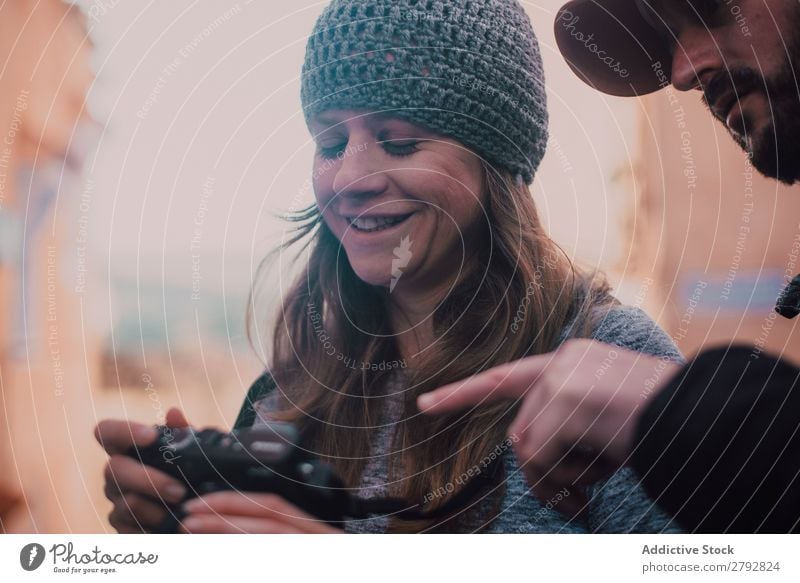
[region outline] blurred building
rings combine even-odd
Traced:
[[[84,18],[78,9],[56,0],[38,2],[20,0],[0,6],[3,71],[0,100],[5,114],[1,150],[3,186],[0,268],[2,275],[0,326],[0,385],[2,389],[5,429],[2,444],[2,478],[20,493],[19,502],[2,517],[4,530],[58,530],[71,511],[68,500],[58,500],[53,494],[59,484],[73,480],[75,463],[65,455],[64,424],[65,416],[86,415],[85,402],[80,404],[80,393],[68,391],[67,373],[85,378],[92,373],[90,365],[66,372],[81,360],[80,308],[65,283],[63,243],[71,217],[68,211],[59,225],[57,200],[70,201],[68,194],[76,187],[82,141],[79,129],[87,121],[83,104],[92,77],[88,63],[89,47]]]
[[[662,323],[687,355],[705,346],[731,343],[731,339],[756,347],[754,357],[766,350],[800,363],[800,343],[794,341],[798,321],[782,318],[773,310],[777,297],[788,281],[800,271],[800,191],[761,176],[723,128],[700,103],[699,92],[680,93],[670,87],[641,101],[640,150],[636,185],[639,199],[630,216],[631,229],[635,232],[635,243],[631,250],[641,274],[651,283],[643,288],[650,312]]]

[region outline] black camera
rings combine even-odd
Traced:
[[[158,439],[150,446],[130,448],[128,455],[181,481],[187,488],[187,499],[219,491],[232,490],[246,492],[274,493],[311,515],[342,529],[346,518],[364,518],[381,513],[405,520],[427,519],[447,515],[460,508],[497,478],[502,455],[491,462],[484,471],[471,480],[444,504],[430,511],[424,512],[421,504],[413,504],[399,498],[359,498],[351,495],[330,465],[316,458],[301,447],[299,430],[290,423],[271,422],[256,428],[237,430],[227,433],[211,429],[200,430],[158,426]],[[161,533],[175,533],[183,516],[179,504],[155,531]]]
[[[792,319],[800,313],[800,275],[796,275],[785,287],[781,293],[776,304],[775,311],[785,318]]]
[[[263,427],[223,433],[212,429],[196,430],[189,428],[158,427],[159,437],[151,446],[130,449],[128,455],[183,482],[187,489],[187,499],[223,490],[275,493],[310,514],[340,528],[344,519],[351,511],[351,498],[331,466],[309,455],[300,448],[298,431],[295,426],[285,423],[270,423]],[[182,518],[179,508],[174,508],[168,521],[159,528],[159,532],[176,532],[178,519]]]

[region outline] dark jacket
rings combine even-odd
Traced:
[[[784,533],[800,531],[800,369],[748,347],[734,346],[702,352],[682,369],[665,388],[655,395],[638,422],[632,464],[642,478],[646,491],[689,532]]]

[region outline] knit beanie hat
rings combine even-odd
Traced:
[[[530,184],[547,147],[548,121],[542,62],[539,47],[529,19],[517,0],[333,0],[320,16],[308,41],[302,73],[301,97],[306,121],[326,109],[364,109],[388,113],[459,141],[491,162],[509,169],[522,181]]]

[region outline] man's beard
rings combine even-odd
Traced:
[[[744,135],[739,135],[729,129],[733,138],[749,156],[754,167],[764,175],[788,184],[800,181],[800,88],[800,74],[796,79],[797,67],[800,63],[800,32],[793,31],[787,51],[788,56],[778,73],[768,78],[764,77],[754,69],[743,67],[717,74],[704,89],[703,102],[707,105],[715,103],[718,97],[733,87],[740,100],[750,91],[762,93],[768,101],[770,118],[764,128],[757,132],[753,127],[755,123],[751,116],[744,114]]]

